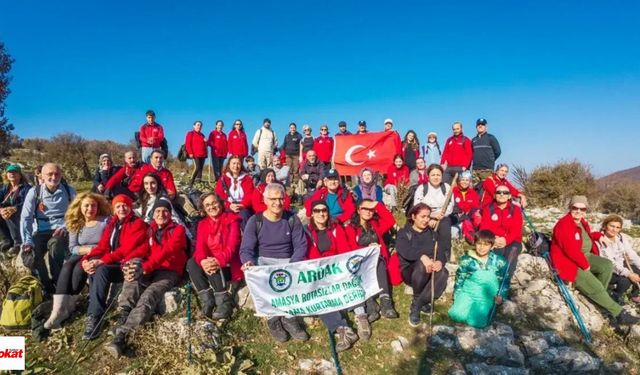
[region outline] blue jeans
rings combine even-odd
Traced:
[[[90,286],[88,314],[99,318],[106,312],[106,304],[110,285],[113,283],[120,283],[124,281],[124,277],[118,262],[113,264],[105,264],[98,267],[93,275],[90,275]]]

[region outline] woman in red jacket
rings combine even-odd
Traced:
[[[240,223],[238,216],[224,211],[224,205],[222,200],[216,193],[204,193],[200,200],[200,205],[207,216],[198,223],[195,250],[193,256],[187,263],[187,271],[200,300],[202,311],[205,316],[215,319],[226,319],[230,317],[232,312],[232,302],[228,292],[229,282],[242,280],[243,276],[238,252],[241,240]]]
[[[193,125],[193,130],[186,133],[185,146],[188,156],[194,160],[194,171],[190,180],[189,185],[191,187],[196,179],[201,180],[203,167],[208,155],[207,152],[207,141],[204,134],[201,131],[203,125],[201,121],[195,121]]]
[[[586,296],[592,301],[609,312],[613,318],[614,323],[625,325],[636,324],[640,319],[629,314],[608,295],[607,289],[613,270],[613,265],[610,260],[599,256],[599,250],[593,240],[600,237],[599,231],[592,233],[585,218],[588,202],[586,196],[572,196],[569,205],[569,212],[559,220],[554,227],[550,255],[551,261],[560,278],[569,283],[573,282],[577,290]]]
[[[127,345],[127,338],[143,324],[151,319],[160,301],[164,300],[165,293],[178,284],[182,278],[187,258],[187,239],[186,232],[184,227],[172,221],[172,207],[169,201],[161,199],[156,201],[153,208],[153,221],[150,227],[148,240],[150,247],[150,251],[146,257],[132,259],[123,265],[124,282],[118,302],[119,318],[113,330],[115,334],[111,343],[106,346],[106,350],[117,359],[121,356]]]
[[[208,143],[211,148],[213,170],[216,181],[218,180],[221,174],[223,165],[228,153],[228,143],[226,134],[223,131],[224,124],[222,120],[217,120],[215,124],[215,129],[209,134]]]
[[[100,322],[106,310],[106,302],[110,285],[124,281],[121,265],[134,258],[143,258],[149,253],[149,247],[147,233],[147,224],[141,219],[135,216],[131,208],[133,200],[124,194],[119,194],[112,201],[114,215],[109,221],[98,244],[81,260],[82,267],[89,276],[90,282],[89,304],[83,340],[91,340],[100,336],[102,326]]]
[[[410,172],[401,155],[396,155],[394,158],[394,164],[388,168],[384,184],[384,191],[391,196],[389,207],[394,208],[397,206],[397,191],[400,186],[408,186],[410,179]]]
[[[274,169],[268,168],[261,172],[260,182],[253,191],[252,196],[252,209],[255,214],[264,212],[268,208],[264,202],[264,198],[263,194],[267,185],[271,183],[279,183],[276,179]],[[284,210],[290,210],[291,201],[290,196],[285,194],[284,201]]]
[[[248,154],[248,146],[247,137],[243,128],[242,121],[239,119],[234,121],[234,128],[229,132],[228,139],[228,153],[230,156],[235,155],[240,156],[243,160]]]
[[[526,198],[523,193],[513,186],[507,179],[509,168],[506,164],[499,164],[492,176],[486,178],[483,182],[481,192],[482,193],[481,202],[483,208],[493,201],[497,186],[504,185],[508,187],[511,193],[512,198],[518,198],[520,203],[516,203],[526,208],[527,204]]]
[[[307,252],[307,259],[315,259],[332,256],[348,252],[352,249],[346,237],[343,227],[336,221],[330,220],[329,210],[325,201],[319,200],[313,202],[311,205],[312,214],[306,230],[308,251]],[[358,336],[349,326],[341,311],[324,314],[319,316],[329,331],[333,334],[337,334],[336,347],[336,351],[343,351],[351,348],[354,342],[358,340]],[[357,326],[361,327],[360,321],[362,321],[367,325],[363,329],[358,331],[366,341],[370,335],[370,328],[364,308],[361,308],[361,314],[356,316]]]
[[[352,248],[357,249],[376,244],[380,245],[380,256],[377,267],[377,277],[380,288],[383,290],[380,297],[381,314],[387,318],[398,318],[398,314],[394,307],[392,297],[392,291],[387,271],[387,265],[389,258],[389,254],[385,243],[383,239],[384,234],[390,230],[396,223],[395,219],[391,212],[381,203],[367,199],[363,199],[358,205],[357,210],[352,219],[350,224],[345,227],[345,231]],[[367,303],[367,312],[369,315],[369,321],[373,321],[379,319],[377,303],[373,297]]]
[[[478,194],[471,186],[472,177],[470,171],[466,171],[461,174],[457,184],[453,189],[453,199],[457,208],[457,213],[455,213],[458,222],[455,226],[456,230],[461,231],[468,243],[472,244],[475,232],[479,227],[481,220],[480,203]],[[452,234],[452,237],[456,238],[457,235]]]
[[[216,192],[220,198],[224,201],[225,208],[242,217],[242,229],[252,214],[251,209],[251,203],[254,187],[252,179],[250,175],[246,173],[242,164],[242,160],[240,156],[234,155],[229,158],[220,179],[216,184]]]

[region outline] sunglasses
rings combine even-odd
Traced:
[[[510,191],[496,191],[496,193],[494,194],[499,195],[510,195]]]
[[[580,207],[572,206],[571,209],[573,211],[577,211],[586,212],[587,210],[587,208],[585,207]]]
[[[315,213],[326,213],[329,211],[325,208],[320,208],[318,209],[313,209],[312,212]]]
[[[373,209],[365,207],[361,207],[358,209],[370,212],[374,212],[376,210],[374,209]]]

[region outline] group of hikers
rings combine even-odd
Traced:
[[[47,330],[58,330],[78,306],[78,297],[88,283],[89,295],[83,340],[93,340],[102,334],[110,289],[114,284],[123,283],[117,298],[117,316],[109,332],[114,336],[105,349],[118,358],[130,344],[129,338],[142,324],[150,320],[165,293],[189,279],[196,293],[203,316],[213,320],[231,319],[235,305],[229,288],[242,282],[246,270],[253,266],[283,264],[337,255],[372,245],[380,246],[376,275],[381,293],[352,308],[354,328],[345,317],[352,311],[339,311],[318,316],[335,337],[337,351],[349,350],[357,340],[368,340],[372,334],[372,323],[381,317],[394,320],[401,315],[394,305],[393,286],[404,282],[414,290],[407,318],[412,327],[420,326],[422,313],[429,313],[446,288],[453,239],[461,237],[473,246],[459,259],[450,319],[476,327],[487,327],[497,306],[509,298],[509,285],[523,247],[523,216],[527,197],[507,180],[508,165],[495,163],[501,152],[497,138],[487,132],[487,120],[476,120],[477,135],[471,140],[462,133],[462,123],[455,122],[441,152],[435,132],[427,133],[427,143],[421,147],[417,133],[410,131],[397,143],[397,152],[385,173],[364,167],[357,176],[341,176],[332,164],[333,141],[325,124],[320,126],[321,135],[315,138],[306,124],[301,136],[292,122],[281,146],[268,118],[256,132],[249,149],[241,120],[235,120],[233,130],[225,135],[223,122],[218,120],[208,137],[202,133],[203,122],[197,120],[185,140],[185,149],[195,168],[189,186],[202,177],[202,169],[211,149],[216,189],[199,193],[178,191],[171,172],[165,166],[164,133],[151,110],[139,131],[140,149],[125,152],[122,167],[115,167],[111,155],[101,154],[92,191],[79,193],[63,179],[62,167],[51,161],[38,169],[33,187],[15,163],[5,169],[5,184],[0,190],[0,225],[4,239],[0,246],[8,255],[19,255],[41,282],[47,298],[52,299],[52,313],[44,325]],[[573,196],[568,211],[554,227],[549,256],[560,277],[609,313],[614,324],[635,324],[640,320],[621,308],[630,287],[629,303],[639,304],[640,259],[621,230],[623,221],[617,214],[607,217],[598,231],[592,232],[584,217],[589,205],[585,196]],[[267,320],[268,331],[276,342],[310,339],[300,317],[275,315]],[[296,213],[295,199],[300,198],[307,219],[304,225]],[[399,186],[409,188],[406,200],[397,202]],[[340,121],[337,136],[348,135],[346,122]],[[399,229],[395,218],[406,215],[406,224]],[[394,131],[392,119],[384,122],[384,131]],[[366,121],[358,122],[358,133],[367,132]],[[292,193],[294,184],[302,187],[300,194]]]

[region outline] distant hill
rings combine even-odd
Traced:
[[[600,178],[596,181],[600,184],[606,185],[610,185],[615,184],[621,182],[640,182],[640,165],[635,167],[615,172],[606,176]]]

